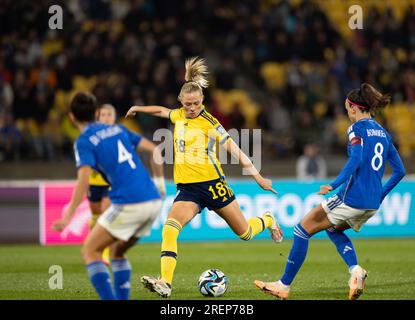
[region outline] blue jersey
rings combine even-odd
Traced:
[[[135,151],[141,140],[141,136],[130,131],[120,125],[108,125],[96,122],[88,125],[79,137],[75,143],[75,155],[77,168],[87,165],[101,173],[104,178],[111,186],[109,196],[113,204],[127,204],[143,202],[160,198],[159,192]]]
[[[390,134],[374,120],[365,118],[354,123],[348,130],[348,136],[349,140],[347,148],[349,158],[348,162],[338,177],[331,185],[335,190],[338,186],[342,185],[340,190],[337,195],[348,206],[358,209],[378,209],[383,199],[397,183],[401,180],[405,173],[404,167],[397,151],[392,142]],[[393,169],[393,174],[389,181],[383,187],[382,179],[387,161],[389,161]]]

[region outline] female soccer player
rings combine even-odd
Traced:
[[[294,242],[286,264],[285,273],[279,281],[268,283],[256,280],[255,285],[262,290],[281,299],[288,299],[291,284],[302,265],[307,253],[309,237],[325,229],[328,236],[336,246],[337,250],[349,268],[350,275],[349,286],[349,299],[353,300],[358,299],[363,292],[367,272],[358,264],[354,246],[343,230],[351,228],[357,232],[361,229],[364,223],[374,215],[385,197],[399,182],[405,175],[404,166],[388,132],[371,117],[389,104],[390,97],[381,93],[367,83],[363,83],[360,88],[350,91],[346,98],[345,105],[349,118],[352,123],[348,130],[348,150],[349,160],[337,178],[331,184],[321,186],[319,194],[324,195],[342,186],[337,194],[322,202],[322,204],[311,210],[294,229]],[[392,176],[383,187],[382,179],[386,162],[388,160],[393,170]]]
[[[155,184],[141,162],[135,151],[143,151],[148,153],[151,157],[153,176],[159,180],[164,180],[161,161],[154,161],[161,158],[161,154],[153,143],[119,125],[111,125],[95,122],[96,100],[92,94],[86,93],[77,93],[70,104],[70,118],[82,133],[75,143],[75,153],[77,169],[77,182],[69,205],[62,220],[54,221],[52,228],[57,231],[61,231],[70,221],[86,193],[90,174],[92,169],[99,171],[111,185],[109,196],[112,204],[100,217],[85,242],[81,252],[91,281],[101,299],[129,299],[131,267],[126,255],[127,250],[133,246],[141,236],[149,235],[152,224],[159,214],[162,202],[160,194]],[[114,292],[112,287],[108,269],[101,260],[102,250],[110,245],[111,263],[114,280]]]
[[[225,220],[234,232],[243,240],[247,241],[268,228],[274,241],[278,242],[282,241],[282,233],[272,214],[268,212],[261,217],[252,218],[246,221],[231,189],[227,184],[220,164],[216,156],[215,147],[217,140],[229,152],[237,158],[244,169],[248,171],[263,189],[276,193],[272,186],[272,181],[261,176],[248,158],[233,141],[225,130],[216,119],[207,112],[203,104],[203,89],[209,85],[206,79],[207,69],[204,59],[193,57],[185,62],[186,71],[185,78],[186,82],[182,87],[178,98],[183,107],[173,110],[159,106],[132,106],[126,116],[134,115],[139,112],[169,119],[175,125],[174,132],[174,180],[177,185],[177,194],[162,231],[161,262],[161,279],[145,276],[141,280],[147,289],[157,292],[162,297],[170,297],[177,255],[177,239],[182,228],[206,207],[214,211]]]
[[[109,207],[111,203],[108,196],[108,192],[110,187],[108,183],[102,176],[98,171],[92,170],[91,174],[89,178],[89,186],[87,194],[88,199],[90,208],[92,215],[89,222],[89,226],[90,230],[95,226],[96,222],[101,214]],[[96,118],[98,122],[104,123],[110,125],[115,124],[116,120],[116,110],[112,105],[108,104],[104,104],[97,110],[97,114]],[[108,247],[103,250],[102,260],[108,265],[110,264],[110,256],[109,249]]]

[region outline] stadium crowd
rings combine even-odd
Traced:
[[[298,155],[306,144],[318,141],[320,149],[330,153],[343,152],[348,124],[343,103],[346,93],[366,81],[391,94],[393,101],[415,109],[415,8],[409,5],[399,20],[392,9],[382,10],[372,7],[365,15],[364,30],[355,31],[348,37],[343,34],[316,1],[176,0],[135,0],[131,1],[79,0],[43,2],[3,0],[0,9],[0,161],[27,160],[54,160],[72,157],[72,144],[78,133],[70,124],[67,115],[68,102],[75,90],[92,90],[100,102],[113,104],[122,116],[131,105],[155,104],[173,107],[178,105],[177,95],[184,78],[184,62],[187,57],[197,55],[207,58],[211,85],[205,100],[209,109],[226,128],[263,128],[263,151],[270,158]],[[139,117],[126,124],[151,137],[156,128],[169,126],[167,121],[148,117]],[[50,30],[48,7],[57,3],[63,7],[63,30]],[[396,131],[385,115],[380,115],[381,121],[392,133]],[[415,144],[410,146],[404,156],[414,154]]]

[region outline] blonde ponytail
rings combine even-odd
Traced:
[[[200,91],[201,94],[203,94],[203,88],[207,88],[209,84],[207,77],[208,72],[206,63],[205,59],[197,57],[192,57],[185,60],[185,68],[186,70],[185,75],[185,79],[186,83],[182,87],[178,98],[180,100],[184,93],[190,93],[196,91]]]
[[[192,58],[187,59],[185,63],[185,70],[186,68],[185,78],[186,82],[194,82],[198,84],[201,88],[207,88],[209,83],[206,77],[208,73],[205,59],[196,57],[192,57]]]

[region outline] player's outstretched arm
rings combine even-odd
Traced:
[[[91,166],[83,166],[78,169],[77,178],[77,182],[74,191],[73,191],[70,203],[64,214],[64,217],[60,220],[55,221],[52,226],[53,231],[62,231],[69,223],[74,215],[75,211],[82,201],[87,191],[89,183],[89,179],[91,172]]]
[[[405,169],[405,168],[401,159],[398,152],[393,144],[392,144],[389,150],[388,155],[388,159],[393,171],[391,176],[388,181],[387,181],[383,187],[383,189],[381,201],[385,198],[390,191],[398,184],[405,175],[406,174]]]
[[[153,180],[159,190],[162,197],[164,197],[166,193],[164,176],[163,171],[163,160],[160,149],[157,146],[157,145],[145,138],[141,138],[139,145],[137,147],[137,151],[147,153],[150,157],[149,163],[151,172],[152,174]]]
[[[245,171],[253,177],[260,187],[264,189],[272,192],[277,195],[277,191],[272,187],[272,180],[264,178],[258,171],[255,167],[251,161],[246,155],[233,140],[230,138],[223,144],[228,153],[230,153],[234,158],[238,159],[241,166]]]
[[[146,114],[163,118],[169,118],[169,115],[171,111],[171,109],[165,107],[159,106],[132,106],[127,112],[125,116],[125,118],[130,117],[132,117],[136,115],[136,113],[142,113]]]

